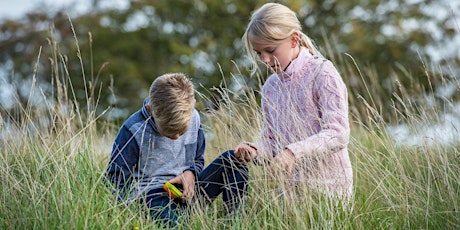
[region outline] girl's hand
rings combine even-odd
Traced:
[[[281,173],[289,177],[290,177],[293,169],[295,165],[295,159],[294,155],[291,150],[290,150],[286,148],[283,151],[273,158],[274,164],[270,170],[274,171],[278,171],[275,173]]]
[[[194,196],[195,192],[195,176],[193,172],[191,171],[186,171],[171,180],[169,180],[170,183],[175,184],[182,184],[183,187],[182,198],[184,202],[190,199]]]
[[[236,159],[241,162],[249,162],[256,158],[257,156],[257,152],[255,148],[251,146],[247,143],[241,143],[237,145],[234,150],[234,154]]]

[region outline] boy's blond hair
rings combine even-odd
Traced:
[[[161,134],[167,136],[181,135],[185,133],[189,126],[195,102],[193,85],[189,78],[184,73],[169,73],[161,76],[154,80],[150,88],[149,97],[149,103],[154,120]]]

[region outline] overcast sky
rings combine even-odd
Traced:
[[[11,1],[4,0],[0,1],[0,19],[9,18],[15,18],[23,14],[28,9],[34,8],[33,7],[35,3],[35,1],[25,0],[19,0]]]
[[[7,19],[15,19],[19,18],[27,12],[31,11],[39,7],[43,7],[43,5],[46,5],[47,9],[52,10],[71,5],[73,11],[77,10],[78,11],[85,10],[86,5],[88,5],[84,3],[89,1],[87,0],[81,0],[77,1],[71,0],[0,0],[0,20]],[[79,4],[71,4],[77,2]]]
[[[41,10],[44,6],[49,11],[57,10],[64,8],[72,15],[76,13],[77,14],[87,11],[89,7],[91,0],[0,0],[0,21],[4,19],[18,19],[26,13],[31,11],[39,7]],[[101,0],[97,3],[99,8],[109,8],[126,9],[129,5],[129,0]]]
[[[7,0],[3,0],[1,1],[0,2],[0,19],[11,18],[15,19],[21,16],[28,11],[29,11],[37,7],[37,4],[41,2],[45,2],[46,1],[32,0],[17,0],[11,1]],[[51,1],[47,0],[47,3]],[[62,0],[58,1],[56,2],[61,2]]]

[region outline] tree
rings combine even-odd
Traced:
[[[212,87],[220,87],[222,81],[231,82],[232,76],[237,75],[246,81],[249,86],[254,86],[259,82],[248,75],[241,38],[252,11],[266,1],[256,0],[243,1],[229,0],[220,1],[208,0],[143,0],[131,1],[126,9],[101,7],[101,1],[93,0],[91,11],[70,18],[62,11],[54,13],[38,12],[28,14],[21,21],[4,21],[0,26],[0,63],[15,73],[6,81],[19,85],[33,74],[38,59],[39,66],[37,75],[40,81],[52,83],[55,74],[49,64],[49,57],[57,56],[56,49],[61,55],[57,60],[67,63],[67,69],[61,69],[61,73],[67,72],[75,89],[87,89],[75,93],[82,106],[86,105],[87,97],[101,92],[100,108],[112,105],[122,110],[119,116],[123,117],[139,108],[141,102],[154,78],[166,72],[184,72],[193,78],[195,84],[204,86],[198,89],[217,100],[219,95],[213,95]],[[384,86],[379,93],[383,94],[382,98],[391,98],[396,90],[393,78],[404,70],[409,73],[402,76],[416,76],[399,79],[400,84],[412,94],[422,93],[432,85],[437,86],[437,78],[424,77],[426,69],[421,68],[421,56],[426,63],[431,63],[430,56],[425,55],[425,48],[435,42],[442,42],[456,35],[449,16],[437,22],[433,16],[422,9],[443,2],[434,0],[422,1],[408,4],[403,0],[385,1],[369,0],[329,1],[311,0],[281,1],[297,12],[307,34],[316,41],[322,52],[336,63],[351,91],[351,101],[361,96],[368,100],[368,95],[359,75],[349,66],[353,64],[347,53],[365,70],[363,78]],[[445,35],[437,39],[434,33],[422,25],[432,25]],[[382,109],[392,107],[391,102],[379,101]],[[28,97],[19,93],[22,102]],[[457,64],[459,57],[452,57]],[[113,87],[109,87],[113,78]],[[415,87],[420,84],[426,87]],[[39,51],[41,58],[37,59]]]

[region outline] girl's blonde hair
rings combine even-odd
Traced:
[[[149,103],[154,120],[158,128],[162,135],[173,136],[177,134],[182,135],[188,129],[192,115],[195,101],[194,94],[194,88],[192,83],[183,73],[168,73],[170,74],[165,74],[155,79],[150,88],[149,99]]]
[[[321,56],[320,52],[315,47],[312,40],[305,34],[302,31],[301,24],[294,11],[283,5],[276,3],[266,3],[252,14],[251,19],[242,38],[247,52],[251,61],[253,73],[257,70],[257,58],[254,53],[253,48],[249,39],[249,35],[269,42],[278,43],[289,37],[296,32],[299,34],[299,45],[307,48],[311,54]]]

